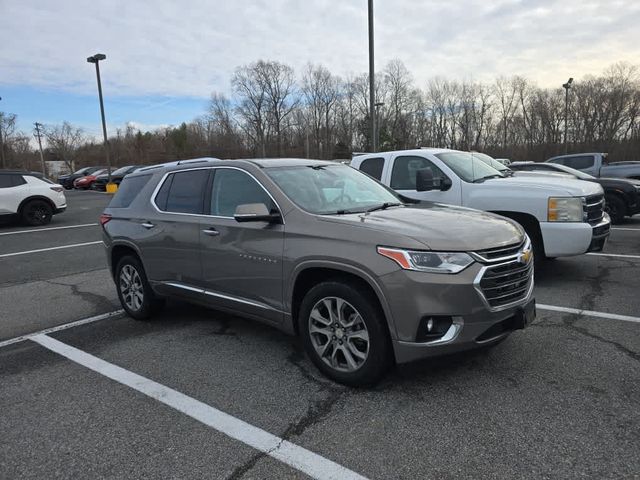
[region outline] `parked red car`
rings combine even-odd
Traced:
[[[97,176],[107,172],[106,168],[94,172],[89,175],[84,176],[77,179],[73,181],[74,188],[79,189],[83,189],[85,190],[90,188],[95,181]]]

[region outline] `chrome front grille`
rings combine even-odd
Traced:
[[[533,261],[531,257],[525,264],[518,260],[514,260],[504,263],[485,267],[484,271],[478,284],[480,291],[487,303],[492,308],[498,308],[507,306],[525,299],[530,292],[533,285]]]
[[[604,215],[604,195],[595,195],[586,197],[586,202],[583,207],[584,209],[585,215],[587,222],[593,225],[599,223],[602,219]]]
[[[491,262],[508,257],[512,257],[518,254],[523,247],[524,241],[519,243],[497,248],[487,249],[473,252],[478,256],[484,261]]]

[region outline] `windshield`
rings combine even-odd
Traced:
[[[124,166],[126,167],[122,167],[114,171],[112,171],[112,176],[120,175],[124,175],[128,173],[133,167],[131,166]]]
[[[511,169],[503,164],[497,160],[484,153],[472,152],[473,156],[480,159],[485,163],[491,166],[497,170],[505,173],[510,171]]]
[[[290,200],[306,211],[317,214],[360,213],[375,207],[385,204],[402,204],[401,200],[391,191],[370,177],[348,166],[335,165],[276,167],[265,169],[266,172],[282,190]]]
[[[459,176],[463,180],[467,182],[477,182],[489,178],[502,178],[505,176],[496,169],[489,165],[478,157],[483,154],[467,152],[447,152],[443,153],[435,154],[439,159]]]

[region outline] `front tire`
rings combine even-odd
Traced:
[[[118,262],[115,278],[118,296],[122,306],[129,316],[137,320],[146,320],[152,317],[163,305],[163,300],[157,297],[150,286],[143,267],[139,259],[133,256],[125,256]]]
[[[606,204],[605,210],[609,215],[613,224],[617,224],[621,223],[624,219],[626,215],[626,206],[623,200],[616,196],[608,196],[605,198]]]
[[[24,223],[31,226],[40,226],[50,224],[53,214],[53,210],[51,206],[47,201],[41,200],[31,200],[22,207],[21,216]]]
[[[298,317],[299,331],[306,351],[311,360],[322,373],[337,382],[352,386],[366,386],[373,385],[382,378],[392,363],[392,353],[386,321],[375,297],[360,286],[335,280],[323,282],[312,288],[303,298]]]

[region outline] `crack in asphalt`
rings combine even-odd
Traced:
[[[97,294],[92,292],[80,290],[78,284],[70,284],[58,282],[51,280],[44,280],[44,283],[61,286],[69,287],[73,296],[76,296],[89,303],[95,307],[99,309],[108,308],[113,308],[114,304],[106,296]]]
[[[318,386],[318,393],[328,392],[328,396],[316,400],[310,403],[304,415],[289,424],[280,437],[280,442],[274,448],[270,449],[266,452],[260,452],[250,458],[243,464],[236,468],[226,480],[239,480],[248,472],[263,458],[278,450],[282,445],[284,441],[289,441],[293,438],[301,435],[309,428],[320,423],[326,419],[332,411],[335,405],[344,397],[350,393],[348,388],[336,385],[329,381],[315,377],[307,370],[303,364],[304,356],[299,346],[294,346],[294,350],[287,358],[288,362],[295,366],[306,380]]]

